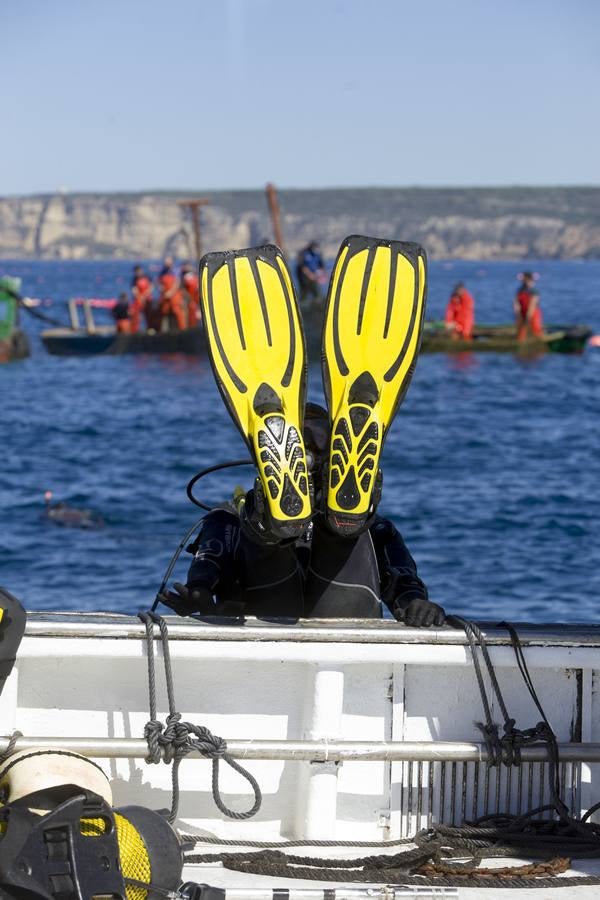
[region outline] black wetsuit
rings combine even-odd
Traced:
[[[191,591],[200,588],[208,589],[220,602],[242,603],[244,612],[249,615],[287,617],[382,617],[380,597],[392,612],[404,608],[414,599],[428,599],[427,588],[418,576],[416,565],[397,529],[389,520],[376,515],[369,530],[353,538],[341,538],[329,530],[321,517],[316,517],[301,540],[276,544],[258,543],[248,538],[241,528],[237,513],[221,507],[205,516],[199,535],[189,549],[195,554],[188,573],[187,586]]]

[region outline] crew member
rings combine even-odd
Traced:
[[[474,298],[466,289],[464,283],[459,282],[454,287],[446,309],[445,322],[452,339],[470,341],[472,337],[475,320],[474,309]]]
[[[174,583],[175,590],[162,594],[162,601],[182,616],[197,612],[204,614],[276,616],[281,617],[382,617],[380,597],[396,619],[412,626],[442,625],[445,619],[443,608],[429,600],[426,586],[417,574],[417,567],[400,534],[391,522],[374,513],[367,530],[351,537],[342,537],[328,529],[324,515],[317,512],[303,537],[297,542],[271,540],[263,519],[259,479],[239,508],[227,505],[207,513],[195,543],[188,549],[195,554],[185,584]],[[315,492],[316,508],[322,503],[321,490],[323,470],[328,458],[329,424],[326,410],[309,402],[306,406],[304,436]]]
[[[312,240],[306,247],[299,251],[297,259],[296,273],[300,288],[300,302],[311,301],[315,303],[321,303],[322,297],[321,284],[325,278],[325,274],[323,260],[319,250],[319,243]]]
[[[539,337],[543,335],[543,325],[539,294],[535,288],[536,276],[531,272],[524,272],[521,277],[522,281],[516,294],[513,306],[515,315],[518,340],[522,341],[532,336]]]
[[[117,333],[130,333],[131,329],[131,325],[129,315],[129,304],[128,295],[124,292],[119,294],[118,300],[112,308],[112,315],[115,322]]]
[[[197,325],[200,319],[200,309],[199,280],[196,272],[190,263],[187,261],[182,264],[181,271],[181,282],[186,298],[188,327],[192,328]]]
[[[148,329],[155,328],[156,324],[155,317],[152,316],[152,298],[153,290],[151,281],[140,265],[135,265],[134,270],[132,284],[132,300],[130,316],[131,318],[131,332],[139,332],[142,314],[143,315]]]
[[[183,298],[179,280],[174,271],[172,257],[168,256],[164,259],[163,267],[158,278],[160,289],[160,312],[162,321],[161,328],[166,331],[171,330],[173,326],[177,329],[184,329],[186,324],[183,306]]]

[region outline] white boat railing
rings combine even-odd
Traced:
[[[182,765],[180,816],[188,828],[204,828],[215,834],[272,839],[279,836],[377,839],[410,835],[434,822],[456,823],[495,811],[520,813],[549,801],[549,764],[545,745],[523,746],[520,766],[488,766],[487,749],[474,723],[482,719],[482,706],[465,632],[454,628],[413,629],[391,621],[344,620],[260,621],[189,620],[166,616],[177,709],[183,718],[224,738],[228,752],[256,777],[265,798],[261,813],[244,824],[224,822],[211,798],[210,766],[193,750]],[[169,767],[149,765],[144,730],[149,717],[146,628],[135,616],[74,613],[30,613],[17,664],[0,698],[0,717],[6,737],[0,739],[0,752],[5,751],[12,731],[22,731],[15,749],[57,746],[105,761],[118,802],[167,806],[171,788]],[[541,703],[559,742],[559,777],[564,799],[577,815],[600,799],[600,626],[518,625],[518,631]],[[506,629],[484,624],[483,629],[509,711],[521,728],[534,727],[540,717],[525,689]],[[248,790],[235,772],[221,768],[222,789],[236,808],[248,808]],[[157,679],[157,719],[166,721],[168,708],[158,628],[153,642]]]
[[[238,760],[273,760],[321,762],[368,761],[461,762],[487,762],[488,754],[485,744],[477,743],[438,741],[427,742],[323,741],[280,741],[227,739],[227,753]],[[149,754],[146,740],[75,737],[22,737],[18,738],[14,746],[14,751],[56,748],[96,758],[143,759]],[[600,763],[600,743],[566,743],[558,745],[561,762]],[[523,747],[520,753],[523,763],[546,762],[548,757],[544,745]],[[9,745],[9,738],[0,736],[0,753],[6,751]],[[185,758],[206,758],[198,750],[191,750]]]

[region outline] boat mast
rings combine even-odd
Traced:
[[[194,236],[196,260],[196,266],[202,255],[201,227],[200,208],[210,203],[209,199],[205,198],[194,198],[177,201],[179,206],[189,209],[191,214]]]
[[[270,215],[272,224],[274,240],[277,245],[285,252],[285,248],[282,231],[280,213],[277,190],[273,183],[267,183],[265,188]]]

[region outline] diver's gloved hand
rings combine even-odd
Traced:
[[[214,613],[215,606],[212,594],[207,588],[201,586],[189,587],[180,583],[175,582],[173,586],[176,591],[167,591],[160,595],[161,602],[173,610],[179,615],[184,616],[188,616],[196,612],[204,614]]]
[[[402,621],[406,624],[412,627],[428,627],[433,625],[440,626],[444,624],[446,618],[444,609],[438,605],[423,597],[410,600],[407,604],[402,606],[398,605],[393,610],[393,615],[397,621]]]

